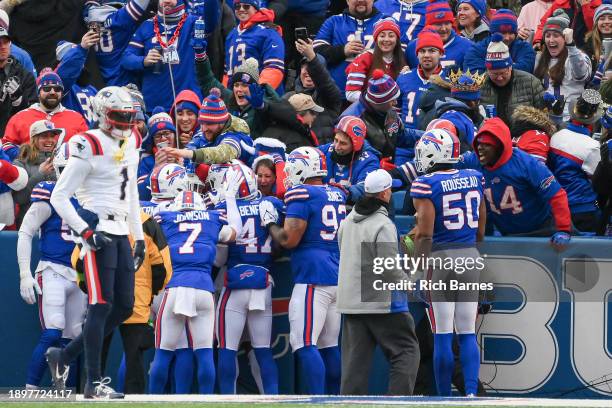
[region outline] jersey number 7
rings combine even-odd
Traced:
[[[199,223],[180,223],[179,226],[179,231],[184,232],[191,231],[184,244],[179,248],[178,253],[181,254],[193,254],[194,250],[193,246],[195,242],[202,230],[202,225]]]

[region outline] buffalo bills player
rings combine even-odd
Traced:
[[[187,174],[184,167],[175,163],[167,163],[154,168],[150,177],[150,186],[152,198],[151,201],[140,201],[141,209],[149,215],[153,215],[157,212],[161,211],[170,204],[179,192],[187,189]]]
[[[38,297],[40,322],[43,330],[38,343],[32,355],[28,369],[26,388],[37,388],[40,384],[44,371],[47,366],[44,355],[49,347],[67,343],[81,332],[86,306],[86,297],[76,284],[76,272],[71,266],[70,257],[75,245],[71,231],[55,210],[49,200],[56,182],[40,182],[34,187],[31,197],[32,204],[25,215],[18,234],[17,255],[20,272],[20,293],[25,302],[29,304],[36,304],[36,293]],[[41,256],[36,271],[37,279],[32,278],[30,264],[33,236],[40,233],[39,248]],[[68,159],[68,144],[61,144],[54,157],[53,164],[58,178]],[[72,198],[71,203],[75,208],[79,207],[76,199]]]
[[[155,216],[162,228],[167,239],[170,250],[173,269],[173,275],[167,286],[157,315],[156,328],[156,350],[150,373],[149,392],[158,394],[164,392],[171,360],[186,324],[197,361],[199,393],[209,394],[213,392],[215,381],[215,373],[212,349],[215,316],[213,295],[214,287],[211,273],[216,254],[216,246],[218,242],[226,243],[234,240],[241,234],[242,226],[235,199],[236,193],[244,178],[240,172],[231,172],[227,175],[226,192],[227,217],[217,211],[206,211],[202,198],[196,193],[189,191],[180,192],[169,211],[161,212]]]
[[[217,312],[217,326],[216,331],[219,351],[218,362],[218,380],[220,392],[225,394],[236,393],[236,356],[246,322],[252,347],[259,367],[264,393],[269,394],[278,394],[278,372],[270,347],[272,323],[272,279],[269,273],[272,260],[272,238],[265,228],[261,226],[259,216],[259,204],[263,199],[257,188],[257,180],[253,171],[245,165],[237,161],[230,166],[233,171],[242,173],[244,180],[239,187],[236,198],[242,224],[242,232],[233,243],[229,244],[227,268],[223,288],[219,297]],[[283,209],[282,201],[274,197],[266,197],[280,213]],[[222,202],[217,207],[221,212],[226,212],[226,203]]]
[[[338,276],[339,254],[337,231],[346,214],[344,192],[338,188],[324,184],[323,179],[327,174],[325,156],[318,149],[311,147],[299,147],[289,155],[285,166],[286,180],[290,187],[285,194],[287,209],[286,218],[281,228],[278,212],[271,201],[262,201],[258,207],[261,221],[275,241],[287,249],[292,249],[291,264],[295,284],[289,305],[290,343],[302,370],[302,377],[307,385],[307,392],[311,394],[335,394],[339,393],[340,369],[340,355],[338,347],[338,338],[340,327],[340,315],[336,309],[336,293]]]
[[[425,133],[416,145],[416,165],[425,175],[417,178],[412,184],[410,193],[418,215],[416,239],[417,250],[416,254],[435,259],[464,258],[469,257],[475,261],[479,256],[474,244],[485,236],[486,209],[483,197],[483,180],[481,172],[471,169],[455,170],[452,166],[459,161],[460,146],[458,138],[445,130],[435,129]],[[454,359],[452,348],[453,334],[457,333],[467,395],[477,395],[480,354],[475,333],[475,324],[478,302],[478,292],[445,292],[431,292],[430,320],[434,334],[434,371],[438,395],[450,396]],[[450,278],[470,282],[478,282],[478,270],[458,271],[434,268],[428,277],[433,282],[448,282]]]

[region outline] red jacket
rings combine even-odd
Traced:
[[[35,121],[42,120],[50,120],[57,128],[65,129],[65,135],[64,142],[68,141],[73,135],[86,131],[88,127],[82,115],[75,111],[67,109],[60,105],[55,111],[48,113],[42,110],[37,103],[30,107],[13,115],[9,121],[2,139],[3,143],[11,143],[18,146],[25,143],[28,143],[30,139],[29,134],[30,127]]]
[[[552,16],[553,12],[557,9],[561,8],[566,10],[579,7],[579,3],[578,0],[574,0],[574,5],[573,7],[570,0],[555,0],[551,7],[548,10],[541,19],[534,36],[533,40],[533,44],[537,44],[541,42],[543,38],[543,33],[542,31],[547,19]],[[592,0],[592,1],[581,6],[584,23],[587,28],[587,32],[593,30],[595,10],[602,4],[602,0]],[[577,10],[574,10],[574,17],[569,27],[575,29],[576,25],[575,18]]]

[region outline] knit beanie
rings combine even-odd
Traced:
[[[426,26],[417,36],[416,49],[415,51],[418,55],[419,49],[427,47],[431,47],[439,49],[441,54],[444,54],[444,45],[442,40],[438,32],[434,28],[430,26]]]
[[[443,0],[430,0],[429,4],[426,7],[426,18],[425,25],[438,24],[447,22],[452,23],[454,22],[454,16],[452,10],[447,2]]]
[[[381,32],[386,30],[394,32],[398,40],[400,36],[400,30],[398,25],[396,21],[392,18],[385,18],[376,22],[374,26],[374,30],[373,37],[375,42],[377,41],[378,37]]]
[[[233,74],[229,83],[230,87],[236,82],[242,82],[246,84],[257,83],[259,82],[259,66],[258,61],[254,58],[251,57],[242,62],[242,64],[235,69]]]
[[[57,61],[61,61],[65,55],[66,55],[69,50],[77,46],[77,45],[73,43],[68,41],[61,40],[57,43],[56,50],[56,59]]]
[[[492,70],[503,69],[512,66],[513,62],[507,46],[503,41],[503,37],[501,33],[497,32],[491,36],[491,41],[488,46],[485,63],[486,69]]]
[[[156,133],[163,130],[169,130],[176,133],[176,129],[170,116],[165,112],[163,107],[158,106],[153,109],[153,115],[149,118],[148,122],[149,132],[151,136],[155,136]]]
[[[234,0],[233,2],[234,6],[237,4],[248,4],[254,7],[258,10],[260,9],[260,4],[258,0]]]
[[[470,5],[479,15],[481,19],[486,21],[486,1],[484,0],[459,0],[457,4],[458,7],[461,4],[466,3]]]
[[[224,102],[220,97],[221,94],[219,88],[212,88],[209,95],[204,99],[200,110],[198,119],[199,123],[224,123],[231,117]]]
[[[373,71],[371,78],[368,81],[368,85],[365,97],[365,100],[374,104],[383,104],[394,100],[398,98],[400,94],[400,90],[395,81],[381,69],[377,69]]]
[[[552,16],[547,19],[545,24],[543,28],[543,35],[548,31],[554,31],[563,34],[564,29],[568,28],[570,24],[570,20],[568,16],[563,9],[560,8],[554,11]]]
[[[60,86],[63,92],[64,87],[63,83],[59,75],[50,68],[47,67],[42,70],[39,75],[36,81],[37,89],[37,93],[39,93],[42,87],[47,86]]]
[[[516,33],[518,32],[517,18],[514,12],[508,9],[499,9],[493,16],[490,23],[489,27],[492,34],[497,32],[502,33],[509,33],[507,32]]]
[[[596,23],[598,19],[604,15],[608,15],[612,14],[612,4],[607,1],[604,1],[596,10],[595,12],[593,21]]]

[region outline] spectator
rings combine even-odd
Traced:
[[[513,63],[513,69],[533,73],[536,56],[531,44],[519,38],[517,24],[517,19],[511,10],[504,9],[500,9],[493,15],[490,26],[491,35],[497,33],[501,33],[504,44],[508,47]],[[471,46],[472,47],[466,53],[463,66],[467,70],[483,72],[486,70],[485,61],[488,47],[491,41],[491,36]]]
[[[135,120],[135,125],[143,140],[141,147],[142,151],[146,150],[146,144],[150,144],[150,138],[147,138],[148,132],[147,124],[145,114],[146,108],[142,94],[138,89],[135,84],[129,84],[122,88],[129,92],[131,96],[134,103],[134,107],[136,111]]]
[[[361,119],[351,116],[343,116],[336,126],[334,142],[318,147],[326,157],[327,171],[327,176],[323,179],[324,183],[338,185],[347,190],[347,201],[356,202],[362,195],[362,190],[354,187],[365,180],[367,175],[380,167],[380,153],[374,149],[365,141],[366,131],[366,125]]]
[[[599,107],[602,101],[598,92],[594,90],[585,90],[578,99],[570,102],[570,119],[565,128],[553,134],[550,140],[550,150],[547,164],[567,194],[573,224],[580,232],[595,232],[599,229],[601,213],[597,206],[597,197],[590,180],[594,173],[600,160],[600,148],[599,143],[591,137],[590,127],[600,119]]]
[[[195,149],[179,149],[168,147],[162,149],[164,153],[178,159],[182,158],[192,160],[197,164],[202,163],[210,164],[217,163],[227,163],[234,159],[238,159],[251,166],[255,150],[249,134],[248,125],[241,119],[231,116],[221,98],[219,89],[213,88],[210,93],[204,100],[199,113],[198,122],[201,127],[201,132],[194,137],[190,145]]]
[[[31,58],[28,52],[11,42],[10,47],[10,54],[28,71],[32,73],[35,78],[37,73]],[[9,30],[10,22],[8,14],[4,10],[0,9],[0,27],[2,27],[8,32]]]
[[[66,108],[61,104],[64,88],[61,78],[49,68],[42,70],[36,82],[39,103],[34,104],[28,108],[13,115],[7,124],[3,139],[4,145],[3,147],[12,160],[17,156],[19,146],[29,142],[31,124],[39,120],[49,120],[58,128],[64,129],[64,141],[68,141],[72,136],[88,129],[87,125],[82,115],[72,110]]]
[[[348,8],[341,14],[329,17],[323,24],[316,37],[314,44],[315,51],[323,56],[327,62],[327,68],[339,89],[344,92],[347,79],[345,72],[348,66],[357,56],[373,47],[374,24],[384,16],[373,5],[373,0],[347,0]]]
[[[340,116],[356,116],[363,120],[367,127],[367,134],[366,139],[374,149],[382,154],[381,167],[387,169],[393,168],[396,163],[403,163],[407,160],[416,141],[421,133],[413,129],[405,129],[399,116],[394,108],[400,95],[400,90],[395,81],[381,70],[375,70],[368,82],[368,88],[365,95],[346,109]]]
[[[296,49],[303,57],[300,63],[299,70],[299,77],[296,81],[294,91],[286,93],[282,98],[287,99],[296,93],[302,93],[310,95],[313,99],[315,103],[324,108],[324,112],[320,113],[315,120],[312,127],[320,143],[327,143],[333,140],[334,134],[334,124],[341,110],[343,95],[334,82],[325,66],[323,58],[315,54],[312,41],[305,42],[299,39],[295,44]]]
[[[201,92],[197,83],[193,61],[195,56],[191,41],[194,35],[194,24],[198,16],[185,13],[184,0],[160,0],[158,12],[153,19],[143,22],[134,35],[128,46],[121,57],[121,66],[125,69],[134,73],[142,84],[141,89],[147,106],[151,107],[162,106],[165,111],[169,111],[174,100],[173,89],[179,92],[185,89],[191,89],[201,98]],[[172,76],[169,74],[172,67]]]
[[[14,191],[18,191],[26,187],[28,179],[25,169],[21,168],[10,163],[10,159],[3,150],[0,150],[0,223],[7,225],[13,225],[15,222],[15,217],[14,204],[11,192]]]
[[[178,94],[171,109],[170,114],[174,121],[178,131],[178,147],[183,148],[190,142],[197,131],[198,125],[197,119],[201,104],[199,99],[196,93],[190,90],[184,90]]]
[[[283,38],[285,42],[285,48],[286,56],[285,61],[290,64],[287,68],[299,70],[298,56],[293,48],[295,43],[298,39],[295,36],[295,28],[304,27],[307,29],[310,40],[317,34],[327,15],[331,15],[328,8],[329,4],[329,0],[312,0],[308,1],[292,0],[288,0],[288,7],[287,12],[282,15],[275,11],[276,18],[280,23],[283,29]]]
[[[502,41],[502,37],[498,34],[492,38],[487,50],[486,64],[487,68],[487,79],[481,89],[481,104],[486,105],[494,105],[498,116],[508,125],[512,112],[520,105],[526,105],[538,108],[544,108],[543,100],[544,90],[540,81],[530,73],[513,69],[508,47]]]
[[[89,30],[83,37],[79,45],[64,41],[61,41],[56,49],[56,53],[59,64],[56,71],[65,87],[65,92],[63,93],[62,102],[65,107],[81,114],[85,119],[89,128],[94,128],[97,121],[93,106],[93,99],[97,93],[97,89],[89,83],[89,74],[85,65],[89,49],[100,41],[100,37],[95,31]]]
[[[225,44],[225,84],[234,75],[236,68],[249,58],[256,59],[260,68],[260,84],[268,84],[276,90],[282,84],[284,77],[284,67],[285,51],[281,28],[274,23],[274,11],[260,7],[259,0],[234,0],[235,15],[239,22],[239,26],[233,29],[227,38]]]
[[[556,131],[556,125],[549,119],[549,115],[544,111],[530,106],[522,105],[516,108],[511,116],[510,126],[513,146],[518,148],[528,153],[542,163],[546,165],[550,147],[550,138]]]
[[[609,107],[601,121],[603,130],[600,151],[601,159],[596,169],[592,179],[593,187],[599,196],[598,201],[603,213],[602,222],[598,230],[598,235],[604,235],[608,237],[612,237],[612,140],[607,132],[612,128],[612,107]]]
[[[574,30],[574,39],[569,43],[575,43],[579,47],[583,47],[586,34],[593,29],[595,10],[602,4],[602,0],[592,0],[588,1],[576,0],[554,0],[552,5],[540,20],[533,39],[534,48],[538,51],[542,48],[541,44],[544,36],[543,28],[547,23],[549,18],[555,15],[555,11],[561,9],[565,12],[566,17],[571,21],[567,24]]]
[[[277,123],[269,127],[263,133],[264,137],[276,139],[285,144],[288,152],[293,151],[296,147],[309,146],[315,147],[320,145],[318,138],[312,129],[312,126],[318,114],[324,112],[324,108],[316,104],[310,95],[297,93],[291,96],[288,101],[284,101],[277,103],[271,103],[268,110],[269,114]]]
[[[542,81],[545,90],[556,98],[563,97],[565,104],[563,115],[564,120],[569,119],[568,103],[578,98],[591,76],[591,63],[589,57],[577,48],[573,41],[573,30],[569,28],[570,20],[562,10],[556,10],[553,16],[549,18],[543,29],[545,45],[542,52],[538,55],[534,75]]]
[[[399,0],[377,0],[374,5],[383,15],[392,17],[398,22],[400,29],[401,37],[403,42],[408,42],[416,39],[418,35],[422,30],[426,24],[425,22],[426,8],[429,3],[427,0],[413,0],[409,1]]]
[[[343,313],[342,360],[342,372],[341,395],[367,395],[371,361],[376,345],[380,346],[390,365],[388,395],[410,395],[413,391],[419,364],[420,355],[413,318],[409,313],[406,292],[366,289],[365,280],[370,281],[374,259],[394,259],[400,256],[398,249],[398,233],[394,224],[389,217],[388,211],[393,183],[391,176],[383,170],[376,170],[365,178],[365,197],[359,201],[340,227],[338,234],[338,244],[340,248],[340,260],[338,276],[338,312]],[[408,279],[406,273],[397,267],[383,271],[384,282],[400,282]]]
[[[257,177],[257,184],[259,189],[264,196],[274,196],[283,199],[286,190],[284,181],[285,177],[284,169],[286,154],[286,146],[281,142],[275,139],[261,137],[254,142],[257,155],[253,162],[252,168]]]
[[[34,78],[17,60],[10,55],[12,42],[7,29],[0,22],[0,133],[6,137],[6,131],[7,123],[11,116],[33,103],[36,97],[35,92]]]
[[[251,57],[243,61],[243,63],[234,69],[233,74],[229,79],[227,88],[215,78],[211,70],[209,59],[196,58],[196,69],[199,83],[204,93],[208,93],[213,88],[220,89],[222,98],[226,105],[230,114],[244,120],[249,126],[251,138],[255,139],[261,135],[265,127],[269,124],[264,108],[267,101],[280,101],[280,98],[272,86],[266,83],[259,85],[260,79],[259,67],[256,59]]]
[[[434,74],[430,76],[429,87],[427,91],[422,95],[418,105],[419,113],[419,117],[418,121],[419,125],[419,129],[424,130],[429,122],[435,117],[435,106],[438,101],[444,101],[446,97],[451,97],[450,89],[451,87],[449,76],[450,73],[456,73],[462,70],[460,66],[452,65],[443,68],[439,74]]]
[[[401,92],[400,97],[400,108],[402,121],[407,128],[419,129],[419,108],[422,95],[426,93],[429,88],[430,77],[441,72],[442,68],[440,64],[441,57],[444,53],[444,45],[440,36],[437,32],[432,32],[424,29],[419,35],[416,41],[416,53],[418,61],[418,65],[411,70],[400,74],[397,79],[397,83]]]
[[[83,18],[89,30],[93,27],[100,38],[95,47],[96,59],[100,72],[106,85],[122,86],[136,81],[137,77],[134,73],[127,70],[118,62],[133,36],[141,24],[151,16],[149,8],[150,0],[131,0],[126,2],[109,2],[87,1],[84,6]]]
[[[396,79],[402,68],[406,65],[402,51],[399,28],[392,18],[385,18],[377,22],[374,27],[374,46],[373,50],[367,50],[356,58],[347,68],[346,73],[348,77],[345,88],[345,93],[347,101],[354,102],[360,98],[361,94],[367,87],[367,80],[375,69],[380,69],[392,78]]]
[[[518,37],[532,44],[535,32],[541,19],[551,7],[554,0],[533,0],[522,6],[517,20],[518,26]]]
[[[456,64],[461,66],[464,60],[465,52],[472,44],[469,40],[456,34],[454,26],[455,22],[452,10],[446,1],[439,0],[429,4],[427,7],[426,24],[431,30],[435,30],[440,36],[444,45],[444,51],[442,52],[441,65],[446,66]],[[408,64],[411,68],[415,68],[417,64],[416,40],[412,40],[408,45],[405,54]]]
[[[597,8],[594,18],[594,27],[592,31],[587,34],[584,49],[585,53],[591,58],[593,77],[590,84],[594,87],[598,88],[610,64],[609,59],[612,48],[612,4],[604,3]]]
[[[30,139],[28,144],[23,144],[20,148],[19,155],[14,162],[16,166],[24,168],[28,176],[28,182],[24,189],[13,191],[13,202],[19,206],[16,218],[16,225],[19,229],[22,220],[30,205],[30,197],[35,186],[42,181],[56,181],[56,175],[53,165],[53,152],[58,141],[58,137],[64,130],[55,128],[54,124],[47,120],[39,120],[32,124],[29,131]]]
[[[483,0],[459,0],[457,7],[457,21],[460,28],[460,32],[462,36],[476,43],[487,38],[489,35],[489,27],[486,22],[487,8],[487,3]]]

